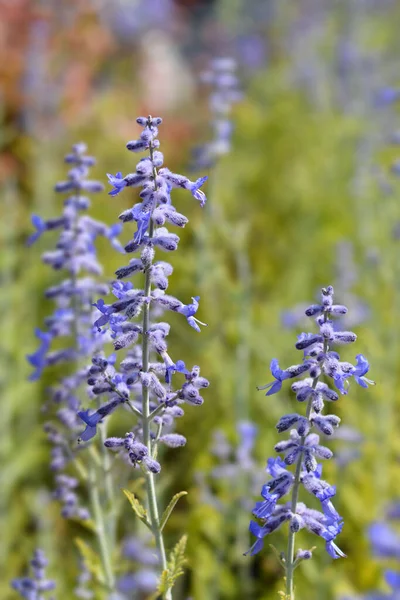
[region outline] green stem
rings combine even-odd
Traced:
[[[108,590],[111,592],[115,591],[115,580],[112,565],[112,561],[109,550],[109,546],[106,533],[105,521],[100,499],[97,477],[94,467],[92,468],[89,475],[89,490],[92,509],[96,528],[96,532],[99,544],[100,553],[104,571],[105,581]]]
[[[295,546],[295,533],[289,527],[289,535],[286,556],[286,560],[285,564],[286,568],[286,600],[295,600],[294,591],[294,581],[293,577],[295,566],[294,554]],[[298,499],[300,486],[300,481],[302,464],[303,450],[300,451],[297,461],[292,494],[291,510],[292,514],[296,513]],[[313,400],[311,395],[307,405],[306,414],[307,421],[309,420],[312,408],[312,404]],[[313,379],[312,387],[315,391],[320,377],[320,375]],[[306,434],[301,437],[299,444],[303,447],[308,434]],[[328,350],[328,344],[326,340],[324,340],[324,344],[323,353],[325,354]],[[327,321],[327,313],[324,311],[324,321]]]
[[[104,443],[107,436],[106,421],[99,426],[100,433],[101,459],[93,445],[89,446],[89,453],[93,459],[93,463],[89,473],[85,473],[85,478],[88,482],[90,500],[95,523],[97,540],[100,552],[107,589],[111,592],[115,592],[115,582],[112,559],[112,551],[115,545],[116,516],[110,458]],[[77,353],[76,364],[79,369],[79,348],[78,341],[80,333],[79,324],[79,316],[83,314],[85,308],[80,304],[78,295],[74,293],[72,297],[72,307],[74,312],[73,327],[73,333],[75,348]],[[103,474],[109,512],[105,516],[101,502],[99,487],[101,478],[98,467],[100,467]],[[74,290],[78,280],[75,272],[71,271],[72,286]],[[77,237],[77,221],[74,225],[74,233]],[[78,469],[80,464],[75,461]]]
[[[294,566],[295,534],[296,533],[289,529],[289,535],[286,556],[286,600],[294,600],[293,580]],[[301,451],[299,455],[296,467],[295,478],[293,487],[291,507],[291,512],[296,513],[300,485],[300,481],[302,462],[303,451]],[[307,419],[309,419],[312,407],[312,397],[308,402],[306,414]],[[315,389],[319,379],[319,376],[313,380],[313,389]],[[304,446],[306,435],[303,435],[300,441],[300,445]]]
[[[112,548],[114,547],[116,539],[116,525],[117,513],[115,500],[114,487],[111,465],[111,457],[104,443],[107,437],[107,420],[105,419],[99,426],[101,450],[101,464],[104,475],[105,490],[108,504],[107,525],[107,529],[110,542]]]
[[[162,571],[167,570],[167,562],[163,536],[160,530],[160,523],[154,477],[153,473],[146,471],[146,482],[147,500],[150,519],[153,534],[160,557]],[[142,369],[145,374],[149,371],[150,351],[147,334],[150,324],[150,299],[151,291],[150,266],[147,266],[145,270],[144,294],[145,300],[143,309],[142,334]],[[149,388],[142,384],[142,419],[143,441],[148,450],[149,457],[151,457],[153,449],[150,433],[150,407]],[[150,217],[149,232],[149,238],[152,238],[154,233],[154,223]],[[157,186],[156,180],[157,172],[153,166],[153,175],[155,190]],[[168,590],[165,595],[166,600],[172,600],[171,590]],[[153,151],[152,143],[150,143],[150,159],[153,160]]]

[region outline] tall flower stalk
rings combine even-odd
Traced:
[[[116,351],[127,349],[127,354],[118,366],[97,353],[93,358],[89,381],[94,395],[109,393],[111,399],[93,414],[83,410],[78,413],[87,426],[80,438],[87,441],[96,434],[96,426],[119,405],[123,405],[134,414],[136,420],[125,437],[107,438],[104,443],[107,448],[117,450],[131,466],[141,468],[146,480],[147,511],[126,491],[135,511],[152,533],[158,552],[161,570],[159,592],[167,599],[172,598],[171,589],[175,580],[183,570],[175,566],[182,561],[183,543],[173,550],[172,560],[168,562],[162,530],[182,491],[174,497],[161,518],[156,492],[155,477],[162,469],[158,459],[159,442],[175,448],[186,444],[184,436],[173,432],[174,419],[183,415],[182,404],[200,405],[204,402],[198,390],[208,386],[208,381],[200,376],[200,369],[196,366],[189,371],[182,360],[173,361],[168,352],[166,340],[170,327],[166,322],[152,322],[165,309],[182,314],[192,328],[199,332],[203,323],[195,317],[199,304],[199,296],[192,297],[192,302],[186,305],[176,298],[165,293],[172,267],[168,262],[154,260],[156,248],[168,252],[177,250],[179,237],[162,226],[167,222],[183,228],[189,220],[172,206],[170,193],[173,187],[187,189],[202,207],[207,199],[200,188],[207,178],[201,178],[194,182],[163,167],[163,156],[159,150],[158,127],[163,120],[150,117],[138,117],[137,122],[143,129],[139,139],[128,142],[127,149],[133,152],[147,151],[148,155],[139,161],[134,172],[123,177],[121,173],[107,176],[114,189],[109,194],[115,197],[124,187],[141,186],[141,201],[119,215],[123,223],[135,221],[138,229],[125,247],[127,253],[140,252],[140,258],[133,258],[129,263],[115,271],[118,279],[113,285],[113,292],[118,301],[106,305],[101,298],[95,305],[100,313],[94,325],[109,331]],[[131,282],[121,282],[136,272],[144,275],[143,289],[134,288]],[[172,379],[176,372],[185,378],[176,390],[172,390]],[[154,352],[161,360],[155,361],[152,356]],[[131,318],[137,318],[139,322],[132,322]],[[142,342],[136,343],[140,335]]]
[[[45,330],[36,329],[36,335],[40,341],[39,348],[27,357],[34,370],[29,379],[38,380],[47,367],[58,364],[66,366],[67,373],[48,392],[56,413],[57,423],[47,423],[44,428],[52,445],[50,469],[55,473],[55,486],[54,496],[62,505],[61,515],[65,518],[88,522],[92,516],[104,573],[104,584],[110,592],[116,588],[111,555],[114,547],[115,513],[113,506],[111,474],[107,455],[99,459],[93,447],[87,452],[76,443],[82,423],[77,415],[86,394],[84,386],[87,376],[87,362],[93,353],[100,350],[107,339],[92,327],[94,311],[92,304],[96,296],[108,292],[108,285],[98,281],[102,269],[96,255],[95,242],[97,237],[102,236],[108,238],[115,249],[124,252],[116,236],[123,227],[119,224],[109,227],[85,214],[90,206],[90,199],[84,194],[100,192],[105,188],[102,183],[88,179],[89,170],[95,163],[95,158],[86,154],[86,144],[80,143],[73,146],[72,151],[64,157],[70,168],[67,179],[56,184],[55,192],[67,194],[62,213],[59,217],[46,220],[35,214],[31,219],[36,231],[27,241],[30,246],[43,234],[50,231],[59,231],[59,236],[54,250],[46,251],[42,256],[42,260],[56,271],[66,273],[66,278],[46,290],[45,296],[55,302],[56,308],[53,314],[45,319]],[[90,500],[90,510],[81,505],[79,494],[81,484],[87,487]],[[58,338],[58,350],[52,350],[52,346]],[[74,477],[67,472],[70,466],[75,470]]]
[[[258,538],[249,551],[252,555],[262,550],[264,537],[277,529],[285,522],[289,522],[288,544],[280,559],[286,575],[285,599],[294,600],[294,571],[301,562],[312,557],[312,550],[295,549],[296,532],[304,528],[325,540],[327,553],[334,559],[346,556],[333,541],[343,528],[343,521],[330,500],[336,495],[336,487],[321,479],[322,467],[317,460],[329,459],[334,455],[328,448],[320,444],[320,434],[330,437],[341,421],[338,416],[332,414],[322,415],[325,401],[334,402],[339,399],[339,394],[320,378],[325,376],[332,382],[341,394],[347,394],[351,377],[364,389],[374,382],[365,377],[370,365],[363,355],[357,355],[357,366],[341,360],[339,354],[330,348],[335,345],[352,344],[357,336],[351,331],[337,331],[332,318],[346,314],[348,309],[343,305],[333,304],[333,287],[322,288],[321,304],[310,305],[304,313],[309,317],[315,317],[320,333],[300,333],[295,349],[304,351],[303,362],[281,370],[277,358],[271,361],[271,371],[275,381],[259,388],[268,389],[267,396],[277,393],[285,380],[294,378],[307,373],[306,379],[293,383],[291,387],[296,394],[297,402],[306,403],[305,416],[297,413],[284,415],[276,426],[279,433],[290,430],[290,438],[275,445],[275,451],[284,455],[283,461],[280,457],[268,459],[267,472],[272,478],[261,489],[262,501],[256,503],[252,513],[261,523],[250,521],[250,532]],[[322,512],[306,506],[299,498],[301,487],[317,498],[321,505]],[[291,492],[291,500],[285,504],[279,505],[277,501]],[[288,470],[288,466],[294,466],[294,472]]]

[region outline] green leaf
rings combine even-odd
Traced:
[[[151,523],[147,520],[147,512],[135,495],[127,489],[122,489],[123,492],[129,501],[134,511],[141,521],[152,531]]]
[[[175,494],[169,503],[162,516],[160,523],[160,531],[162,531],[166,524],[175,506],[181,497],[187,495],[187,491],[182,491],[176,494]]]
[[[184,554],[185,552],[187,540],[187,536],[185,534],[175,546],[173,550],[171,551],[168,563],[168,569],[163,571],[161,575],[157,590],[158,594],[160,594],[164,597],[167,592],[174,586],[175,582],[180,576],[184,574],[183,566],[185,565],[186,561]]]
[[[76,544],[84,561],[85,565],[88,570],[94,577],[98,582],[104,585],[105,583],[105,577],[102,568],[101,559],[96,553],[85,541],[80,538],[76,538],[75,541]]]

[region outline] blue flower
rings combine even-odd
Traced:
[[[200,201],[200,206],[202,207],[205,205],[206,201],[206,196],[204,192],[200,190],[200,187],[207,181],[208,177],[204,176],[196,180],[196,182],[190,184],[189,189],[193,196],[196,200]]]
[[[278,529],[284,522],[290,519],[292,514],[289,507],[280,510],[275,514],[268,518],[265,524],[261,526],[254,521],[250,521],[249,531],[258,538],[248,551],[245,554],[253,555],[259,552],[263,547],[263,538],[267,535]]]
[[[50,347],[52,339],[52,335],[46,332],[42,332],[39,328],[35,328],[35,333],[36,337],[42,341],[37,351],[27,356],[29,363],[37,369],[30,375],[29,380],[31,381],[35,381],[40,378],[41,375],[46,364],[46,355]]]
[[[46,224],[40,216],[36,215],[32,215],[31,219],[32,225],[36,228],[36,232],[31,235],[26,242],[26,246],[31,246],[46,230]]]
[[[110,319],[110,315],[112,314],[112,306],[105,304],[103,299],[100,299],[92,305],[97,308],[102,314],[94,323],[94,327],[96,327],[98,331],[101,331],[101,327],[108,323]]]
[[[271,515],[274,511],[278,500],[288,493],[293,483],[294,477],[292,473],[285,468],[286,467],[285,463],[280,458],[276,459],[269,459],[268,462],[267,471],[274,477],[262,487],[261,495],[265,500],[257,502],[252,512],[254,516],[261,519],[265,519]]]
[[[137,244],[141,244],[148,227],[150,220],[150,212],[145,213],[141,212],[140,213],[135,220],[136,220],[138,228],[134,235],[133,241]]]
[[[96,435],[96,429],[97,425],[103,418],[109,414],[122,402],[119,398],[118,400],[114,400],[106,404],[101,407],[96,411],[90,415],[90,410],[80,411],[79,410],[77,414],[86,425],[84,432],[80,436],[81,441],[88,441]]]
[[[131,281],[126,282],[118,281],[114,281],[112,284],[112,294],[119,299],[123,299],[126,294],[129,290],[133,289],[133,285]]]
[[[90,410],[80,411],[77,413],[78,415],[86,425],[84,432],[80,435],[80,439],[84,441],[88,441],[96,435],[97,430],[96,428],[102,417],[97,411],[89,416]]]
[[[182,373],[186,375],[190,375],[190,372],[186,369],[184,361],[180,360],[177,361],[177,362],[171,365],[167,366],[166,370],[165,379],[166,383],[170,384],[172,379],[172,375],[176,372]]]
[[[200,321],[194,317],[199,307],[199,302],[200,298],[200,296],[192,297],[193,302],[187,305],[183,305],[178,308],[177,311],[185,316],[189,325],[199,332],[201,331],[198,323],[203,326],[207,326],[206,324]]]
[[[361,353],[356,356],[357,361],[357,365],[353,373],[354,378],[357,383],[362,387],[367,388],[368,384],[375,385],[375,382],[371,380],[364,377],[364,376],[369,370],[369,362]]]
[[[276,477],[280,475],[283,472],[287,472],[287,467],[283,460],[278,456],[279,457],[273,458],[272,457],[267,460],[267,466],[266,470],[272,477]]]
[[[290,377],[290,373],[286,371],[279,368],[279,363],[277,359],[272,359],[270,366],[271,373],[275,377],[276,381],[265,385],[258,388],[260,390],[271,388],[265,395],[268,396],[278,392],[282,387],[282,382]]]
[[[250,554],[252,556],[256,554],[262,550],[264,543],[263,539],[269,532],[268,528],[260,526],[256,521],[250,520],[249,531],[257,538],[256,542],[252,545],[250,549],[246,554]]]
[[[347,557],[333,541],[341,531],[343,527],[343,522],[339,516],[339,519],[328,520],[325,524],[326,529],[322,532],[321,537],[326,540],[326,549],[328,553],[331,557],[335,559]]]
[[[122,172],[117,172],[115,176],[111,174],[107,173],[108,180],[110,184],[115,188],[109,192],[109,195],[114,196],[118,195],[121,191],[123,189],[126,187],[127,183],[123,177],[122,176]]]

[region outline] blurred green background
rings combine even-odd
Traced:
[[[22,572],[36,545],[44,548],[50,560],[49,574],[58,580],[58,598],[70,598],[77,573],[77,550],[72,539],[88,535],[79,525],[64,521],[52,496],[52,477],[49,471],[49,448],[42,431],[45,388],[57,374],[47,373],[45,382],[31,384],[25,355],[37,348],[33,330],[53,308],[42,296],[46,287],[57,281],[57,275],[40,263],[40,253],[50,245],[46,237],[30,250],[23,245],[31,230],[31,212],[50,218],[60,214],[61,204],[52,187],[66,173],[63,157],[74,142],[84,140],[98,161],[92,176],[106,183],[105,172],[132,172],[136,161],[125,149],[125,141],[137,137],[136,115],[158,114],[163,117],[160,137],[166,165],[174,172],[187,173],[192,149],[210,136],[207,90],[199,84],[199,74],[214,56],[235,56],[244,99],[234,107],[232,149],[208,174],[209,205],[204,212],[177,191],[176,207],[191,219],[181,236],[180,250],[170,258],[174,268],[169,291],[186,302],[193,295],[201,295],[199,318],[209,324],[199,335],[172,314],[171,354],[198,365],[211,384],[202,408],[188,408],[178,430],[189,439],[185,449],[167,451],[159,481],[165,499],[185,488],[190,494],[181,502],[165,533],[170,548],[184,531],[189,532],[187,574],[180,580],[177,598],[270,600],[282,589],[282,572],[269,546],[255,558],[242,557],[251,542],[246,532],[251,514],[240,503],[241,496],[256,500],[245,472],[217,483],[209,475],[219,462],[211,451],[215,432],[221,429],[233,446],[237,443],[236,422],[251,418],[258,426],[253,469],[261,474],[277,440],[275,425],[282,413],[297,410],[289,390],[268,398],[255,387],[270,382],[269,363],[275,356],[284,367],[300,360],[293,344],[302,326],[284,327],[281,314],[300,304],[314,302],[319,287],[337,283],[337,301],[347,301],[357,312],[361,301],[368,309],[365,319],[353,327],[358,336],[356,348],[344,349],[343,358],[353,361],[356,353],[366,354],[376,386],[366,391],[354,385],[334,408],[343,423],[359,431],[358,456],[343,466],[332,461],[323,469],[327,479],[338,486],[336,504],[346,523],[337,543],[349,558],[333,562],[325,553],[322,541],[302,532],[298,537],[301,548],[316,546],[315,557],[296,572],[297,597],[318,600],[380,588],[385,591],[380,564],[371,555],[365,529],[399,496],[399,399],[400,271],[395,226],[400,217],[398,184],[389,171],[398,151],[389,139],[397,127],[396,86],[400,83],[398,73],[400,5],[395,1],[263,0],[189,1],[1,0],[0,5],[0,83],[1,288],[0,531],[1,599],[13,600],[8,581]],[[104,192],[93,199],[92,215],[110,224],[137,199],[135,190],[112,199]],[[111,279],[122,258],[105,245],[100,248],[105,280]],[[127,505],[123,533],[139,529]],[[285,547],[285,529],[269,540],[280,550]],[[213,506],[204,493],[205,481],[220,502]],[[345,440],[331,442],[339,453],[347,446]]]

